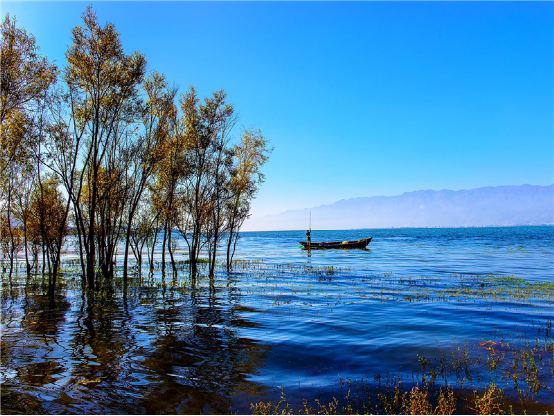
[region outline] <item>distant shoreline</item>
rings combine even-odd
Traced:
[[[522,227],[553,227],[554,223],[546,223],[544,224],[529,224],[507,225],[465,226],[408,226],[386,227],[370,227],[337,229],[312,229],[312,231],[342,231],[365,230],[401,229],[442,229],[475,228],[499,228]],[[275,232],[298,231],[306,231],[303,229],[284,229],[282,230],[257,230],[239,231],[242,233],[267,232]]]
[[[253,216],[246,220],[243,226],[243,230],[303,229],[308,226],[310,212],[313,226],[322,229],[396,228],[458,228],[500,226],[550,225],[554,224],[554,184],[545,186],[533,185],[486,187],[458,191],[446,190],[437,191],[427,190],[408,192],[401,195],[388,197],[361,197],[338,201],[330,205],[287,211],[275,215]]]

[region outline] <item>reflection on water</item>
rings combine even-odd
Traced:
[[[137,413],[228,413],[234,405],[232,398],[251,395],[264,396],[266,387],[249,379],[263,365],[270,346],[239,336],[238,331],[241,327],[252,327],[257,325],[240,315],[239,296],[232,281],[218,281],[211,285],[191,287],[186,280],[181,286],[164,286],[154,279],[151,284],[132,287],[125,298],[119,291],[97,295],[94,300],[82,297],[78,289],[68,289],[51,301],[44,295],[31,295],[21,287],[17,297],[3,300],[2,369],[2,412]]]
[[[179,413],[183,414],[249,412],[249,402],[278,398],[280,385],[291,402],[301,403],[303,398],[328,398],[336,395],[340,378],[367,379],[371,389],[381,382],[377,376],[390,372],[410,377],[419,369],[416,355],[436,356],[466,342],[472,354],[478,353],[484,340],[514,339],[513,343],[543,338],[552,329],[553,272],[553,227],[522,227],[515,229],[399,230],[360,230],[312,233],[312,240],[354,240],[372,234],[374,238],[367,250],[336,250],[308,252],[297,247],[302,232],[264,233],[245,233],[236,257],[243,260],[230,274],[220,270],[212,280],[203,275],[192,282],[185,272],[168,278],[158,273],[135,275],[125,293],[118,280],[113,286],[105,285],[93,298],[81,293],[79,277],[67,269],[55,299],[46,297],[39,283],[16,277],[11,284],[3,280],[1,304],[1,350],[2,413]],[[553,405],[551,392],[542,389],[534,398],[538,403]],[[481,388],[490,380],[484,376],[469,383],[468,388]],[[517,388],[504,379],[506,394],[517,395]],[[554,374],[539,374],[551,386]],[[544,356],[544,362],[552,367],[552,357]]]

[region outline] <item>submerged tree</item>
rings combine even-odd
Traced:
[[[58,188],[59,183],[56,177],[50,175],[46,177],[37,184],[32,194],[26,224],[28,231],[29,239],[34,242],[40,244],[47,257],[49,273],[49,277],[48,294],[53,296],[55,292],[61,250],[68,232],[67,221],[67,202]]]
[[[0,214],[0,245],[2,256],[2,271],[5,272],[6,263],[10,262],[10,277],[11,277],[13,266],[13,261],[19,251],[21,250],[23,242],[23,233],[19,227],[15,227],[11,224],[8,216],[4,214]]]
[[[127,199],[126,230],[123,276],[125,282],[127,278],[128,258],[128,252],[131,242],[131,236],[133,228],[133,220],[143,195],[147,189],[150,179],[163,160],[163,145],[169,138],[175,124],[177,113],[174,102],[177,91],[176,87],[169,86],[164,75],[154,71],[148,76],[143,85],[146,95],[146,100],[142,109],[142,124],[143,130],[134,144],[129,147],[128,156],[127,178],[129,178],[129,190]],[[146,223],[141,223],[141,229]]]
[[[221,187],[219,175],[227,136],[232,127],[236,123],[236,119],[233,106],[226,102],[226,93],[222,91],[214,92],[212,97],[206,98],[202,104],[192,86],[180,100],[182,115],[179,125],[178,137],[182,141],[185,151],[184,155],[187,170],[180,183],[181,206],[180,223],[180,231],[188,244],[191,272],[194,276],[197,271],[197,260],[200,249],[206,242],[206,232],[209,228],[217,201],[216,193]]]
[[[57,78],[57,68],[38,55],[34,38],[15,26],[15,20],[7,16],[2,25],[1,123],[0,198],[2,221],[1,233],[4,260],[10,262],[10,274],[18,251],[24,246],[28,274],[31,269],[28,245],[35,260],[38,255],[37,246],[43,250],[43,269],[48,262],[50,295],[55,290],[63,243],[69,225],[75,229],[75,242],[81,261],[83,288],[96,289],[97,271],[110,280],[114,275],[117,246],[124,241],[123,280],[127,283],[130,252],[141,267],[143,250],[146,245],[151,269],[158,233],[162,236],[162,271],[168,252],[175,272],[176,227],[186,241],[191,271],[195,276],[201,250],[207,249],[211,276],[214,272],[218,249],[227,238],[227,262],[230,267],[240,227],[248,215],[250,203],[263,179],[260,169],[271,151],[260,131],[245,131],[239,145],[231,145],[231,133],[237,121],[237,116],[224,91],[218,91],[201,101],[193,87],[180,97],[178,109],[175,103],[177,88],[170,85],[162,74],[152,71],[146,79],[146,59],[140,53],[126,54],[113,24],[101,25],[89,6],[83,16],[83,25],[72,29],[72,41],[66,53],[67,65],[63,72],[63,82],[53,88]]]
[[[27,207],[21,204],[28,203],[28,199],[24,198],[22,191],[30,186],[37,174],[38,167],[35,150],[41,139],[42,116],[48,91],[56,79],[57,68],[39,55],[35,38],[24,30],[16,26],[16,19],[7,15],[1,25],[0,70],[0,209],[5,215],[5,228],[2,232],[2,240],[12,245],[3,253],[9,257],[11,275],[17,250],[21,244],[19,234],[21,230],[14,230],[13,225],[20,221]],[[19,207],[13,206],[19,201]]]
[[[79,228],[83,235],[83,245],[86,256],[86,276],[89,288],[94,288],[95,282],[96,249],[98,220],[113,221],[111,209],[104,210],[104,218],[98,218],[101,200],[100,187],[100,177],[102,169],[113,174],[114,164],[121,154],[121,143],[140,112],[138,87],[142,83],[146,66],[146,60],[143,55],[136,52],[130,55],[125,54],[118,34],[113,24],[109,23],[102,27],[99,23],[96,15],[89,6],[83,16],[84,25],[72,29],[72,43],[66,53],[68,65],[65,71],[65,79],[68,89],[74,126],[74,146],[80,145],[82,136],[86,137],[81,160],[83,167],[79,181],[79,193],[86,181],[89,195],[88,203],[75,211]],[[104,266],[109,268],[113,253],[110,248],[111,244],[104,239]],[[73,199],[74,205],[79,206],[79,201],[74,194]]]
[[[152,247],[155,243],[154,241],[156,230],[155,230],[158,217],[157,213],[152,212],[150,203],[148,205],[148,195],[143,194],[143,198],[141,199],[141,203],[137,206],[133,220],[129,227],[128,231],[130,231],[130,241],[129,245],[133,253],[137,266],[139,275],[141,272],[143,260],[143,251],[145,246],[147,247],[148,255],[148,260],[152,268],[149,242],[152,241]]]
[[[265,177],[260,168],[266,163],[273,149],[269,147],[269,142],[262,134],[260,130],[248,129],[243,131],[240,143],[234,146],[232,151],[234,163],[229,183],[231,197],[227,202],[226,211],[226,216],[228,231],[226,258],[227,269],[230,270],[237,243],[239,236],[239,231],[250,212],[250,205]]]

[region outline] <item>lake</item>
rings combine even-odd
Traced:
[[[120,284],[105,287],[93,300],[82,294],[79,277],[69,262],[64,267],[65,279],[53,301],[46,298],[39,282],[18,276],[10,281],[3,276],[1,307],[2,413],[101,413],[105,414],[214,413],[251,413],[251,402],[279,401],[282,393],[297,414],[305,398],[313,407],[316,399],[327,404],[335,398],[342,403],[351,401],[359,410],[362,400],[375,400],[401,383],[408,391],[414,386],[428,385],[431,391],[449,385],[463,398],[484,390],[493,383],[504,391],[505,401],[529,412],[554,412],[554,348],[552,333],[554,290],[554,226],[530,227],[341,230],[337,231],[312,231],[312,241],[345,241],[374,236],[366,249],[305,251],[298,243],[306,238],[303,231],[242,233],[235,257],[237,262],[231,274],[220,268],[212,280],[204,274],[192,280],[181,263],[177,276],[157,270],[150,275],[146,266],[140,275],[136,272],[125,294]],[[187,246],[179,239],[177,251],[183,260]],[[69,248],[65,260],[75,257]],[[459,404],[457,412],[469,412]]]

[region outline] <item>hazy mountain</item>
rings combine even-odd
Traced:
[[[275,215],[252,218],[245,222],[243,230],[284,230],[307,229],[310,211],[312,215],[312,229],[340,229],[363,228],[403,227],[466,226],[522,225],[554,224],[554,185],[538,186],[529,185],[488,187],[457,191],[447,190],[435,191],[427,190],[408,192],[398,196],[386,197],[382,196],[353,198],[348,200],[341,200],[333,204],[299,210],[288,211]]]

